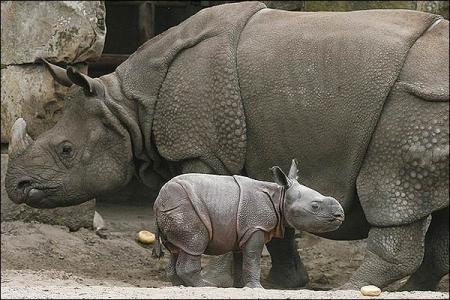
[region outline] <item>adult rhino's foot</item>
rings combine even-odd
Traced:
[[[369,285],[368,284],[349,282],[346,283],[336,288],[333,288],[332,291],[341,290],[360,290],[361,287],[367,285]]]
[[[292,288],[305,287],[309,281],[309,276],[301,260],[297,251],[297,244],[295,240],[295,230],[290,228],[286,228],[284,239],[275,238],[266,245],[271,257],[272,267],[269,273],[268,279],[270,283],[281,288]]]
[[[408,281],[397,290],[398,291],[435,291],[437,288],[437,284],[431,284],[427,282],[420,282],[420,283]]]
[[[233,253],[228,253],[222,256],[212,257],[209,263],[203,268],[202,273],[202,277],[206,280],[211,283],[215,286],[224,288],[233,287]]]
[[[257,288],[264,289],[262,285],[258,282],[250,282],[246,284],[245,287],[250,288]]]
[[[303,265],[300,260],[300,265],[295,265],[291,264],[287,265],[273,265],[269,273],[268,280],[271,284],[281,288],[292,288],[305,287],[309,281],[309,277]]]

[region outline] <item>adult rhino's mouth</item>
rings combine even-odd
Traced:
[[[15,188],[10,195],[11,200],[17,204],[21,204],[24,203],[29,206],[36,208],[49,208],[56,207],[48,198],[49,194],[48,191],[53,189],[49,187],[39,186],[33,184],[31,178],[25,177],[19,180]]]

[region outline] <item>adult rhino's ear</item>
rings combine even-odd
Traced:
[[[67,75],[66,69],[60,67],[56,65],[52,64],[45,59],[43,58],[39,58],[35,61],[38,62],[43,62],[51,74],[54,80],[58,82],[60,84],[64,86],[69,87],[73,85],[73,83],[69,78]]]
[[[291,182],[289,179],[281,169],[280,167],[276,166],[275,166],[271,168],[271,170],[273,173],[273,178],[276,183],[280,185],[285,187],[286,189],[290,187],[291,183]]]
[[[296,159],[294,158],[292,161],[288,175],[289,178],[292,179],[298,180],[298,163]]]
[[[101,84],[96,80],[82,73],[76,69],[70,66],[69,66],[67,70],[67,75],[70,80],[75,84],[82,87],[89,95],[94,96],[98,96],[103,94],[103,88]]]

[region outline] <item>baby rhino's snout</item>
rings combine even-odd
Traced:
[[[333,221],[338,224],[340,225],[344,221],[345,217],[344,211],[342,207],[339,202],[335,199],[331,197],[326,197],[323,201],[326,207],[328,207],[330,214],[334,219]]]

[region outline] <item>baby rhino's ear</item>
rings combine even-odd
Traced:
[[[275,166],[271,168],[271,170],[273,173],[273,178],[276,183],[280,185],[285,187],[286,189],[289,188],[289,187],[291,183],[289,179],[285,174],[278,166]]]
[[[294,158],[292,161],[289,173],[288,172],[288,176],[291,180],[292,179],[298,180],[298,163],[296,159]]]

